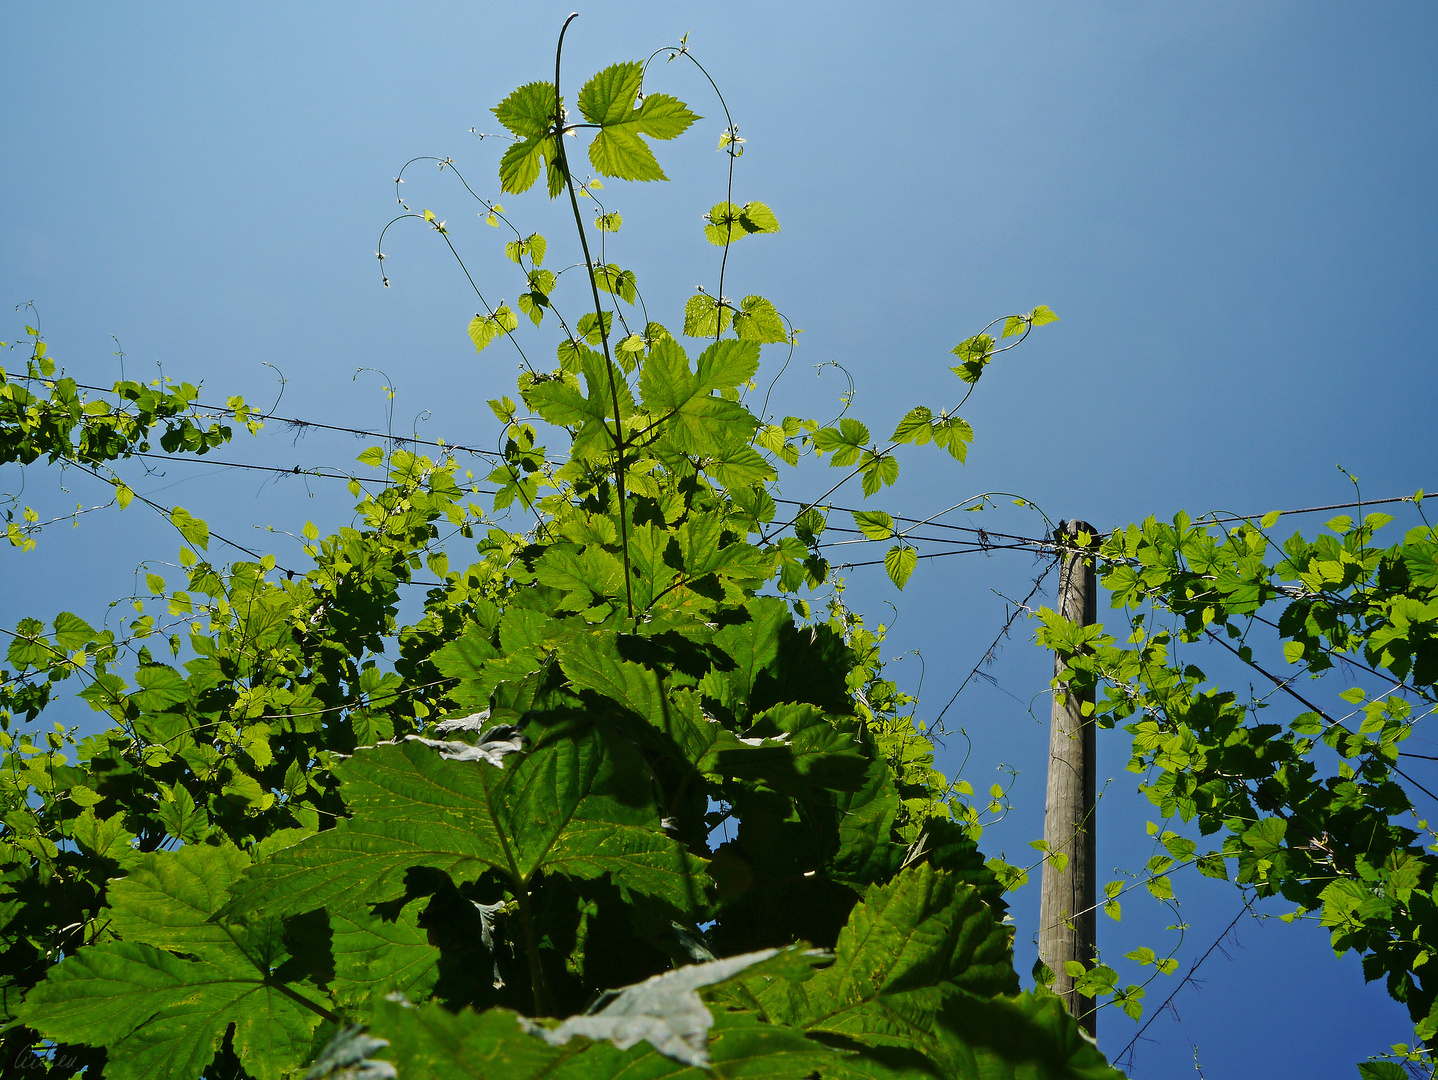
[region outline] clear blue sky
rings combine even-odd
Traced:
[[[844,384],[829,359],[854,374],[858,415],[883,429],[914,404],[955,399],[947,350],[996,316],[1046,303],[1063,317],[996,365],[964,412],[978,433],[967,467],[916,453],[887,507],[927,515],[982,489],[1022,492],[1057,517],[1083,516],[1103,528],[1180,509],[1255,512],[1347,500],[1342,464],[1373,498],[1438,486],[1433,431],[1438,138],[1438,10],[1430,4],[1305,3],[752,4],[592,3],[570,31],[565,72],[576,81],[612,60],[636,58],[685,34],[724,90],[746,143],[735,196],[770,203],[784,232],[745,241],[730,263],[731,293],[769,296],[806,332],[776,400],[784,412],[830,416]],[[4,12],[0,339],[18,336],[26,319],[9,305],[35,300],[52,353],[84,382],[118,378],[113,333],[125,346],[127,375],[164,371],[268,405],[277,365],[289,380],[280,411],[325,423],[384,426],[383,384],[398,387],[394,426],[470,443],[495,437],[485,399],[512,389],[513,359],[495,348],[476,358],[463,330],[476,302],[432,233],[391,232],[388,291],[380,287],[374,239],[393,211],[394,172],[416,154],[449,156],[489,194],[500,145],[468,134],[497,128],[488,109],[518,83],[552,76],[554,34],[571,8],[540,0],[523,4],[9,5]],[[1239,946],[1205,964],[1203,992],[1187,987],[1135,1055],[1135,1077],[1186,1075],[1196,1046],[1206,1077],[1354,1075],[1348,1063],[1408,1036],[1402,1011],[1327,949],[1323,933],[1270,921],[1242,923]],[[693,286],[716,276],[698,216],[723,195],[719,110],[694,73],[674,64],[653,85],[687,100],[707,120],[660,155],[673,184],[605,188],[626,222],[610,255],[636,271],[654,317],[672,323]],[[893,623],[892,654],[923,649],[925,712],[944,703],[1003,621],[1001,598],[1026,593],[1026,555],[925,561],[902,597],[869,568],[852,571],[850,604]],[[1015,812],[985,839],[1014,858],[1041,830],[1044,756],[1043,657],[1022,624],[989,670],[998,686],[975,682],[950,714],[975,741],[965,774],[982,789],[999,761],[1018,768]],[[9,553],[0,622],[69,608],[97,620],[107,600],[131,591],[138,561],[172,556],[173,541],[134,510],[45,535],[35,554]],[[344,486],[325,481],[270,484],[190,464],[134,484],[210,519],[215,528],[294,557],[289,539],[255,534],[252,525],[335,527],[348,519]],[[421,168],[405,193],[446,219],[490,299],[515,296],[498,243],[450,179]],[[1146,856],[1145,817],[1120,739],[1105,742],[1101,865],[1134,871]],[[230,460],[346,467],[364,443],[271,429],[224,452]],[[1233,888],[1184,878],[1184,970],[1240,907]],[[1099,932],[1106,956],[1167,941],[1168,913],[1137,900]],[[103,498],[82,476],[53,496],[54,477],[30,469],[24,499],[64,509]],[[561,242],[561,218],[536,197],[503,201],[519,220]],[[1015,897],[1021,971],[1031,963],[1037,888]],[[1105,1012],[1101,1045],[1116,1053],[1135,1026]],[[1039,526],[1010,509],[985,524],[1030,533]],[[914,687],[920,661],[907,655],[894,670]],[[1149,987],[1155,1005],[1177,980]]]

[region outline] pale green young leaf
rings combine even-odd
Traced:
[[[861,489],[866,497],[872,496],[883,486],[893,485],[899,475],[899,461],[891,454],[871,455],[865,463],[861,477]]]
[[[777,233],[781,231],[777,217],[767,204],[757,201],[745,202],[738,219],[747,233]]]
[[[856,525],[865,536],[873,540],[886,540],[894,536],[893,521],[892,516],[883,511],[854,511],[853,515]]]
[[[538,177],[541,165],[549,165],[551,198],[557,193],[555,181],[558,170],[558,151],[552,131],[558,109],[553,85],[545,82],[533,82],[518,88],[492,110],[501,123],[519,138],[502,156],[499,170],[502,191],[518,194],[530,188]]]
[[[957,461],[965,462],[968,448],[974,436],[971,426],[964,420],[956,416],[950,416],[934,422],[932,426],[932,437],[935,445],[947,450]]]
[[[57,646],[69,653],[83,648],[95,638],[96,632],[85,620],[70,612],[61,612],[53,619],[54,641]]]
[[[758,421],[738,402],[712,396],[712,391],[734,385],[734,380],[745,379],[757,368],[757,346],[737,341],[717,342],[700,355],[696,371],[692,370],[682,348],[671,337],[655,342],[642,366],[639,381],[640,398],[645,408],[655,415],[665,437],[681,451],[716,455],[730,448],[746,447]],[[761,469],[766,473],[772,468],[765,463]]]
[[[587,312],[578,319],[577,330],[580,337],[592,345],[599,345],[610,335],[613,322],[614,312],[606,310],[601,312],[602,319],[593,312]]]
[[[756,233],[776,233],[780,231],[780,226],[772,210],[765,203],[754,201],[740,206],[726,201],[715,204],[706,216],[705,234],[710,243],[719,246],[726,246],[744,236]]]
[[[858,461],[869,438],[869,431],[860,421],[846,417],[841,419],[838,428],[819,428],[813,435],[815,449],[821,453],[831,452],[830,466],[841,467],[851,465]]]
[[[932,434],[931,424],[933,417],[932,411],[927,406],[917,406],[906,413],[894,430],[890,441],[901,443],[910,443],[922,445],[930,441]]]
[[[758,296],[745,296],[738,311],[733,312],[733,327],[738,339],[760,343],[780,343],[789,339],[782,320],[772,302]]]
[[[759,367],[759,349],[754,343],[728,340],[716,342],[705,349],[696,362],[696,373],[702,392],[706,393],[741,386],[753,377]]]
[[[710,454],[705,470],[728,489],[732,490],[744,488],[776,479],[777,472],[771,463],[751,447],[732,443]]]
[[[209,531],[206,522],[193,516],[185,509],[177,506],[172,509],[170,517],[172,523],[187,542],[203,550],[207,548],[209,536]]]
[[[896,586],[902,590],[917,564],[918,553],[914,547],[898,545],[887,551],[884,560],[885,570]]]
[[[580,111],[589,123],[601,125],[616,124],[626,119],[633,110],[636,97],[642,85],[643,66],[640,62],[633,61],[612,64],[594,75],[584,84],[577,99]]]
[[[518,325],[517,318],[507,306],[501,305],[490,315],[476,314],[468,326],[468,332],[477,352],[483,351],[495,338],[504,333],[511,333]]]
[[[596,283],[600,290],[616,296],[630,304],[634,304],[637,297],[635,274],[629,270],[623,270],[615,264],[599,264],[594,269]]]
[[[511,132],[521,139],[532,140],[543,136],[550,128],[556,117],[557,105],[554,85],[547,82],[532,82],[518,88],[491,110],[499,121]]]
[[[700,293],[693,296],[686,302],[685,307],[683,332],[686,336],[702,338],[715,338],[730,327],[733,317],[732,309],[704,293]]]
[[[643,65],[637,62],[614,64],[596,74],[585,85],[579,95],[580,108],[587,121],[601,127],[590,146],[590,160],[600,174],[634,180],[666,179],[650,149],[639,136],[668,140],[680,134],[699,118],[676,99],[664,94],[647,95],[637,109],[635,103],[642,81]]]

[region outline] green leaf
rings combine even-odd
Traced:
[[[755,201],[739,206],[731,202],[718,202],[706,216],[705,234],[710,243],[719,246],[726,246],[744,236],[756,233],[776,233],[780,231],[780,226],[772,210],[764,203]]]
[[[777,479],[777,471],[759,452],[748,446],[731,445],[711,453],[704,470],[731,491]]]
[[[683,333],[687,336],[701,338],[716,338],[731,326],[733,313],[731,308],[705,293],[698,293],[690,298],[685,305]]]
[[[539,582],[562,590],[569,595],[562,605],[563,609],[579,611],[588,608],[601,599],[616,597],[623,591],[624,574],[623,563],[601,547],[591,545],[582,552],[575,552],[559,548],[549,548],[535,566],[536,577]]]
[[[25,1023],[52,1039],[104,1047],[108,1052],[106,1075],[121,1080],[189,1080],[208,1068],[232,1024],[234,1047],[256,1080],[275,1080],[307,1059],[322,1010],[318,991],[297,986],[282,994],[272,980],[272,972],[287,958],[277,921],[242,924],[226,921],[211,922],[248,858],[231,848],[197,845],[142,857],[129,876],[111,885],[112,928],[123,941],[83,947],[47,972],[45,980],[28,993],[19,1013]]]
[[[688,1065],[703,1067],[709,1065],[708,1034],[714,1018],[696,991],[710,985],[726,982],[778,954],[779,949],[770,948],[706,963],[686,965],[619,990],[602,1008],[571,1017],[552,1027],[521,1019],[521,1028],[554,1047],[563,1046],[577,1036],[594,1041],[606,1039],[623,1051],[643,1039],[660,1054]]]
[[[498,336],[505,333],[512,333],[518,326],[517,316],[506,306],[502,304],[492,315],[476,314],[469,324],[468,332],[477,352],[482,351]]]
[[[1401,1064],[1395,1061],[1373,1060],[1357,1064],[1360,1080],[1408,1080],[1410,1074]]]
[[[600,130],[589,147],[590,161],[599,174],[633,180],[657,180],[666,178],[652,152],[639,136],[666,140],[676,137],[699,118],[673,97],[662,94],[647,95],[637,109],[635,102],[642,83],[643,65],[637,61],[612,65],[593,76],[583,87],[578,98],[581,112],[590,123],[599,125]]]
[[[558,149],[551,131],[558,110],[554,85],[545,82],[533,82],[518,88],[492,110],[501,123],[519,138],[507,149],[501,160],[499,172],[503,192],[520,193],[531,187],[537,178],[542,164],[550,167],[550,196],[557,195]]]
[[[930,409],[924,406],[917,406],[909,411],[896,427],[890,441],[901,443],[910,443],[922,445],[930,441],[932,434],[931,424],[933,415]]]
[[[889,883],[871,887],[838,936],[834,965],[801,984],[778,982],[744,984],[773,1021],[871,1046],[897,1047],[923,1054],[938,1064],[948,1064],[938,1028],[938,1015],[952,994],[989,996],[1018,990],[1007,933],[976,889],[925,863],[904,870]]]
[[[492,110],[497,119],[515,135],[523,139],[537,139],[548,131],[556,116],[556,98],[554,85],[545,82],[533,82],[520,87],[513,92]]]
[[[739,310],[733,313],[733,329],[740,340],[762,343],[778,343],[788,341],[788,336],[781,317],[771,302],[759,296],[746,296],[741,303]]]
[[[395,919],[386,919],[367,907],[330,916],[336,978],[334,987],[341,1000],[358,1005],[378,1000],[388,994],[398,992],[413,1000],[428,996],[439,976],[440,949],[430,943],[428,932],[418,924],[425,903],[421,901],[408,904]]]
[[[896,586],[902,590],[917,564],[918,553],[915,548],[903,545],[896,545],[887,552],[884,559],[885,570]]]
[[[473,880],[487,869],[495,869],[518,890],[542,870],[586,881],[611,872],[620,887],[687,910],[703,892],[698,865],[660,827],[660,816],[632,747],[591,728],[506,758],[500,768],[484,762],[449,760],[417,740],[361,750],[334,769],[352,816],[335,827],[277,852],[254,868],[234,889],[233,910],[255,916],[327,908],[337,912],[401,894],[408,869],[425,865],[449,874],[457,882]]]
[[[1059,321],[1059,317],[1049,308],[1045,305],[1039,305],[1032,310],[1026,318],[1032,326],[1039,326]]]
[[[683,350],[673,338],[666,338],[653,344],[640,372],[639,389],[642,405],[657,417],[666,438],[681,452],[708,454],[747,444],[758,422],[740,403],[712,395],[717,390],[722,390],[748,378],[758,367],[758,347],[755,343],[734,341],[715,342],[699,357],[696,371],[691,371]]]
[[[973,1073],[955,1071],[954,1075],[976,1075],[988,1080],[1122,1080],[1123,1074],[1107,1065],[1101,1053],[1056,995],[1023,993],[1011,998],[999,997],[983,1001],[967,997],[951,999],[938,1020],[941,1043],[957,1061],[963,1061]]]
[[[187,702],[190,697],[190,689],[181,675],[174,668],[158,664],[146,664],[137,669],[134,678],[139,689],[130,697],[138,707],[147,712],[159,712]]]
[[[1243,843],[1254,851],[1256,857],[1270,859],[1283,850],[1287,824],[1283,819],[1276,817],[1268,817],[1260,821],[1242,834]]]
[[[886,540],[894,536],[893,519],[888,513],[881,511],[853,511],[853,517],[856,525],[864,535],[870,539],[879,541]]]
[[[72,652],[83,648],[95,638],[96,632],[91,626],[78,616],[69,612],[62,612],[53,619],[54,634],[53,639],[58,647],[68,652]]]
[[[596,283],[599,289],[616,296],[632,305],[637,297],[635,274],[629,270],[623,270],[615,264],[601,264],[594,268]]]
[[[589,312],[581,316],[577,323],[578,336],[593,345],[600,345],[604,339],[609,336],[613,322],[613,311],[601,311],[602,319],[593,312]]]
[[[963,363],[950,369],[965,382],[972,385],[977,382],[992,357],[994,339],[985,333],[961,341],[952,351]]]
[[[186,509],[176,506],[170,513],[170,520],[186,541],[203,550],[207,548],[209,533],[207,524],[203,520],[193,517]]]
[[[499,1077],[511,1080],[703,1080],[707,1077],[776,1080],[822,1074],[835,1080],[874,1080],[888,1072],[848,1068],[853,1056],[821,1046],[796,1029],[762,1021],[751,1011],[715,1007],[707,1040],[708,1069],[691,1067],[659,1054],[649,1042],[636,1040],[622,1050],[608,1040],[593,1042],[580,1037],[556,1048],[524,1031],[520,1022],[533,1023],[507,1009],[449,1011],[433,1001],[416,1008],[380,1001],[371,1031],[389,1042],[383,1060],[394,1062],[402,1078],[421,1077],[437,1080],[482,1080]]]
[[[863,468],[861,479],[861,487],[866,497],[872,496],[883,486],[892,485],[896,480],[899,473],[899,462],[890,452],[882,454],[870,454]]]
[[[851,465],[858,461],[869,438],[869,431],[861,422],[846,417],[841,419],[838,428],[828,427],[819,429],[812,435],[815,447],[820,453],[831,452],[830,467],[842,467]]]
[[[973,430],[968,423],[956,416],[949,416],[932,423],[932,437],[935,445],[947,450],[957,461],[965,462],[968,447],[974,436]]]

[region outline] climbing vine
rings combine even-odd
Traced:
[[[111,1078],[450,1077],[483,1075],[1116,1076],[1051,993],[1019,993],[1001,885],[976,848],[983,823],[964,783],[934,769],[932,745],[878,659],[880,634],[847,608],[818,542],[828,525],[827,495],[786,516],[774,497],[780,471],[812,455],[875,496],[898,478],[900,447],[933,443],[961,462],[974,433],[952,408],[914,407],[884,441],[847,415],[831,425],[749,408],[764,350],[791,351],[794,331],[770,299],[726,295],[729,248],[781,229],[774,209],[734,195],[734,165],[745,145],[722,102],[728,186],[702,228],[721,256],[717,289],[694,294],[672,325],[650,319],[636,270],[611,258],[624,216],[600,202],[603,179],[578,180],[569,135],[583,136],[597,177],[648,182],[665,177],[650,143],[680,137],[700,118],[674,96],[645,88],[656,56],[695,62],[687,43],[592,75],[568,112],[561,89],[562,32],[553,81],[526,83],[493,110],[511,138],[497,165],[501,194],[519,196],[538,183],[572,209],[579,258],[567,271],[545,267],[560,244],[518,227],[501,204],[475,194],[489,223],[513,231],[503,253],[523,280],[517,312],[484,299],[468,330],[478,352],[508,341],[524,361],[514,394],[488,401],[505,430],[488,497],[451,456],[375,446],[359,456],[386,481],[353,485],[355,522],[329,534],[303,527],[307,570],[281,569],[273,554],[220,562],[208,525],[179,508],[159,507],[179,536],[178,585],[153,572],[125,618],[26,620],[11,634],[0,690],[0,926],[4,1056],[18,1071]],[[195,388],[114,388],[129,411],[80,402],[35,337],[33,371],[51,404],[9,384],[0,423],[21,461],[46,456],[89,466],[125,456],[162,424],[164,449],[204,451],[230,435],[187,418]],[[957,346],[963,405],[994,356],[1056,317],[1039,306]],[[894,515],[875,509],[854,514],[864,536],[893,542],[884,565],[902,589],[918,555]],[[107,726],[93,735],[39,724],[57,683],[72,681]],[[415,621],[401,620],[400,592],[422,569],[435,576]],[[442,215],[403,207],[441,240],[469,274]],[[558,325],[551,365],[531,342]]]
[[[1358,509],[1334,518],[1315,537],[1274,535],[1281,514],[1208,525],[1180,514],[1169,524],[1150,519],[1109,534],[1099,549],[1103,583],[1128,627],[1122,643],[1101,625],[1078,627],[1045,610],[1038,640],[1069,657],[1061,679],[1102,690],[1095,716],[1103,728],[1121,727],[1132,738],[1131,770],[1166,823],[1150,825],[1163,848],[1149,865],[1150,884],[1171,895],[1170,873],[1191,865],[1204,875],[1233,881],[1254,898],[1281,896],[1296,905],[1286,919],[1314,919],[1330,931],[1335,952],[1358,952],[1366,979],[1382,979],[1391,996],[1405,1004],[1415,1025],[1414,1042],[1364,1067],[1366,1076],[1405,1076],[1400,1061],[1431,1070],[1435,1062],[1427,1049],[1438,1030],[1438,985],[1427,965],[1438,952],[1434,902],[1436,837],[1414,799],[1434,799],[1432,788],[1416,772],[1431,756],[1404,747],[1438,708],[1438,533],[1424,520],[1385,548],[1375,538],[1393,517]],[[1193,662],[1200,642],[1248,674],[1264,692],[1230,690]],[[1222,836],[1210,850],[1166,825],[1193,822],[1200,836]],[[1422,491],[1407,500],[1422,513]]]

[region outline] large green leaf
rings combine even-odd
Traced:
[[[367,908],[353,908],[342,914],[331,916],[332,946],[336,976],[333,986],[341,1000],[353,1006],[377,1000],[390,993],[399,992],[413,998],[423,998],[431,991],[438,976],[439,950],[429,942],[427,932],[418,925],[418,917],[425,904],[420,901],[409,903],[394,919],[388,919]]]
[[[518,890],[543,871],[586,880],[610,873],[623,890],[661,900],[686,913],[703,904],[703,878],[699,865],[665,832],[633,746],[591,727],[553,738],[527,752],[508,755],[499,767],[483,761],[448,760],[420,741],[364,749],[334,769],[352,816],[328,831],[281,850],[250,871],[234,890],[234,910],[275,915],[326,907],[333,912],[402,894],[411,868],[426,867],[444,871],[457,881],[474,879],[486,869],[496,869]]]
[[[911,1077],[911,1072],[890,1072],[871,1059],[826,1047],[794,1028],[765,1022],[752,1012],[713,1007],[706,1048],[708,1067],[695,1066],[660,1053],[647,1041],[628,1042],[623,1050],[607,1039],[592,1040],[579,1034],[556,1046],[524,1030],[525,1019],[505,1008],[452,1013],[430,1002],[417,1008],[394,1002],[380,1002],[371,1032],[389,1045],[372,1053],[372,1059],[393,1063],[400,1077],[424,1077],[428,1080],[539,1080],[708,1080],[785,1080],[818,1074],[827,1077]],[[677,1013],[679,1002],[658,1002]]]
[[[783,601],[772,597],[751,599],[745,606],[744,618],[725,625],[714,636],[714,644],[725,652],[731,660],[732,667],[724,671],[710,671],[701,683],[701,690],[727,707],[737,711],[746,711],[761,676],[778,658],[781,641],[781,629],[791,625],[792,620]]]
[[[888,884],[872,886],[838,937],[834,965],[803,984],[777,982],[745,984],[771,1019],[807,1030],[847,1038],[868,1046],[889,1046],[924,1054],[943,1067],[950,1058],[938,1035],[938,1016],[951,994],[964,989],[984,997],[1017,990],[1017,978],[1013,970],[1009,930],[999,923],[977,890],[926,864],[905,870]]]
[[[248,859],[235,849],[193,844],[173,853],[152,853],[139,861],[129,877],[111,884],[111,928],[125,940],[82,948],[49,971],[45,980],[27,995],[19,1014],[23,1022],[53,1040],[105,1047],[109,1054],[106,1075],[121,1080],[191,1080],[210,1065],[232,1023],[234,1048],[256,1080],[275,1080],[304,1061],[324,1011],[319,992],[287,981],[277,970],[289,959],[278,920],[240,921],[214,917]]]
[[[633,736],[661,751],[677,755],[687,765],[699,773],[764,781],[776,790],[807,791],[816,789],[851,790],[859,787],[869,762],[852,735],[811,705],[780,705],[757,718],[748,736],[741,739],[718,722],[704,716],[693,693],[684,689],[667,693],[652,669],[617,657],[613,635],[595,634],[568,639],[560,648],[560,664],[576,689],[593,691],[645,722],[645,728],[664,739],[647,738],[645,729],[629,729]]]
[[[939,1041],[958,1074],[991,1080],[1123,1080],[1123,1073],[1110,1066],[1057,996],[1025,993],[1010,998],[1000,997],[986,1000],[965,994],[953,994],[946,1003],[938,1022]]]
[[[727,389],[746,381],[758,367],[758,344],[731,340],[714,343],[700,356],[696,371],[691,369],[684,351],[672,337],[655,343],[640,372],[639,389],[642,403],[662,424],[663,434],[678,451],[707,455],[730,446],[746,444],[759,423],[741,403],[712,395],[715,391]]]
[[[860,887],[871,882],[885,880],[898,868],[904,856],[904,847],[894,841],[894,827],[903,805],[894,783],[893,770],[882,759],[870,762],[862,785],[857,791],[841,793],[837,796],[838,842],[829,870],[835,879]]]

